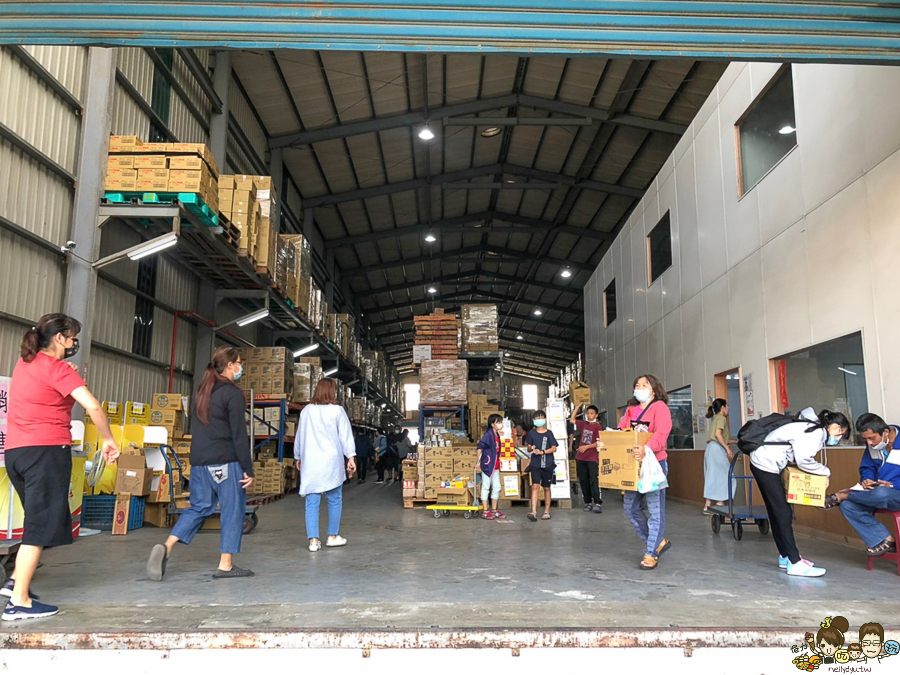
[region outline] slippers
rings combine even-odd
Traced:
[[[537,518],[535,513],[528,513],[527,516],[528,520],[532,522],[537,522]]]
[[[826,496],[824,501],[824,505],[818,508],[821,510],[827,510],[832,509],[840,505],[840,500],[836,494],[833,493]]]
[[[255,576],[255,573],[248,569],[241,568],[237,566],[232,566],[231,570],[224,571],[226,570],[217,569],[215,573],[211,576],[215,579],[238,578],[242,578]]]
[[[551,515],[548,513],[544,513],[541,517],[542,520],[549,520],[551,519]]]
[[[157,544],[153,546],[146,568],[148,576],[152,581],[162,581],[166,570],[167,556],[167,550],[165,546],[161,544]]]

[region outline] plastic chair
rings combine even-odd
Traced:
[[[891,511],[884,509],[876,509],[874,514],[887,514],[893,517],[894,521],[894,532],[895,540],[900,542],[900,511]],[[893,553],[887,553],[881,556],[868,556],[868,564],[867,568],[870,572],[873,568],[873,561],[877,558],[896,561],[898,569],[898,575],[900,575],[900,553],[895,552]]]

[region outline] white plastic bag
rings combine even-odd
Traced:
[[[651,449],[646,448],[644,458],[641,465],[640,476],[637,487],[639,492],[643,494],[668,488],[667,478],[658,460]]]

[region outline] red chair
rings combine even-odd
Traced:
[[[900,511],[891,511],[884,509],[876,509],[874,514],[887,514],[893,517],[895,530],[894,532],[895,540],[900,542]],[[898,575],[900,575],[900,553],[895,552],[893,553],[887,553],[881,556],[868,556],[868,564],[867,568],[870,572],[873,568],[873,561],[877,558],[896,561],[898,568]]]

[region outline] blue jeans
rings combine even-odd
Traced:
[[[878,486],[871,490],[861,491],[850,491],[846,500],[841,503],[840,509],[847,520],[854,528],[869,548],[873,548],[885,540],[890,534],[889,530],[873,516],[875,509],[885,509],[891,511],[900,511],[900,490],[882,486]]]
[[[665,509],[665,497],[666,489],[648,493],[644,495],[636,491],[625,491],[624,505],[625,511],[635,530],[645,544],[645,554],[656,556],[656,550],[663,538],[666,524]],[[667,459],[659,462],[667,476]],[[645,500],[649,513],[649,519],[642,508]]]
[[[328,517],[328,526],[327,530],[328,536],[338,536],[342,511],[342,485],[323,493],[327,501]],[[308,539],[319,539],[319,514],[322,494],[308,494],[306,500],[305,518]]]
[[[224,554],[235,554],[240,552],[246,503],[246,493],[240,482],[243,478],[243,469],[239,463],[234,462],[223,465],[192,467],[190,485],[190,507],[180,515],[170,534],[178,538],[183,544],[189,544],[201,527],[207,517],[216,513],[218,504],[221,515],[220,552]],[[218,469],[227,470],[227,477],[217,483],[211,472]]]

